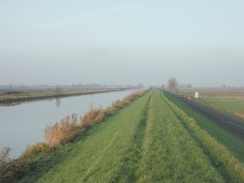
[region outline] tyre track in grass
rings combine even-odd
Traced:
[[[174,113],[177,118],[181,121],[185,128],[188,132],[191,137],[195,140],[199,148],[201,148],[206,156],[209,160],[217,169],[222,176],[224,176],[225,181],[226,180],[229,180],[231,176],[230,174],[229,176],[229,171],[221,164],[219,158],[213,154],[204,146],[202,141],[197,137],[196,138],[195,132],[190,128],[189,127],[186,123],[184,118],[177,113],[175,111],[172,107],[168,102],[169,101],[165,101]]]
[[[170,101],[174,103],[177,107],[184,111],[187,115],[193,118],[194,118],[198,125],[201,129],[207,131],[210,136],[214,137],[217,141],[223,145],[244,165],[244,141],[241,141],[241,139],[237,138],[230,133],[227,132],[204,116],[198,113],[187,106],[186,106],[179,101],[175,98],[169,95],[163,91],[164,96]]]
[[[92,173],[98,164],[101,160],[104,154],[105,152],[106,154],[107,149],[113,145],[115,141],[115,139],[116,139],[118,135],[118,131],[116,132],[115,132],[109,144],[106,146],[105,147],[99,157],[97,157],[93,163],[92,162],[89,168],[88,168],[86,173],[85,176],[84,180],[87,180],[89,176],[90,176],[94,173]]]
[[[240,180],[244,181],[244,170],[240,162],[238,162],[232,154],[228,151],[226,147],[219,143],[216,139],[212,137],[205,131],[200,128],[197,124],[194,119],[190,117],[165,97],[163,95],[163,99],[175,114],[175,116],[179,119],[192,137],[203,151],[212,163],[212,164],[219,173],[223,176],[225,181],[228,182],[236,182],[236,180]]]
[[[125,163],[121,163],[122,165],[118,171],[119,172],[116,177],[113,177],[112,180],[114,182],[136,182],[138,178],[137,174],[136,174],[142,155],[142,145],[145,137],[145,132],[147,124],[149,106],[150,104],[151,98],[154,92],[148,97],[148,98],[141,113],[142,117],[137,125],[135,129],[135,131],[130,140],[130,145],[126,151],[125,151],[124,155],[121,159],[121,162],[127,162]]]
[[[160,99],[160,91],[157,91],[151,100],[145,137],[143,148],[142,158],[140,164],[140,168],[138,171],[138,177],[140,177],[136,182],[212,182],[224,182],[221,176],[207,160],[205,156],[201,151],[201,149],[196,147],[195,142],[188,134],[183,125],[181,125],[171,109]],[[178,138],[181,136],[185,137],[182,139]],[[201,161],[207,162],[203,165]]]

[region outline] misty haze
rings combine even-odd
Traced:
[[[220,87],[224,84],[231,87],[244,87],[244,61],[243,49],[244,45],[244,26],[242,19],[244,15],[242,8],[244,4],[240,1],[221,1],[210,1],[198,2],[194,1],[178,2],[157,2],[137,1],[109,2],[105,1],[93,2],[62,2],[56,1],[24,2],[20,1],[10,2],[5,0],[0,2],[0,41],[0,85],[18,84],[31,85],[41,84],[54,85],[90,84],[97,83],[103,85],[135,85],[142,82],[145,86],[165,84],[170,77],[176,77],[182,85],[190,83],[196,87]]]

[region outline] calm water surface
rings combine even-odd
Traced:
[[[122,99],[133,92],[131,89],[127,91],[113,92],[72,97],[57,99],[24,103],[20,105],[12,106],[0,106],[0,151],[4,147],[11,147],[10,156],[12,158],[18,158],[25,149],[27,144],[32,145],[36,144],[38,142],[43,142],[44,140],[43,133],[45,125],[50,123],[59,122],[65,117],[73,113],[77,113],[78,115],[82,115],[87,112],[89,107],[92,102],[95,106],[102,105],[104,108],[110,106],[115,100]]]

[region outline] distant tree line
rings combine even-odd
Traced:
[[[192,84],[186,84],[188,85],[182,84],[180,84],[180,88],[192,88]]]

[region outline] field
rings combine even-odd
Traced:
[[[244,89],[221,89],[223,90],[215,89],[211,89],[213,90],[207,89],[200,89],[202,90],[198,90],[200,97],[197,102],[199,102],[214,109],[222,112],[234,117],[244,120]],[[179,92],[183,94],[187,96],[194,96],[194,92],[196,92],[192,89],[188,90],[183,90]]]
[[[84,134],[79,136],[73,141],[55,150],[39,154],[35,161],[36,166],[28,176],[24,177],[20,182],[244,182],[244,143],[216,126],[203,117],[186,108],[171,97],[164,94],[159,90],[154,89],[128,105],[122,109],[115,112],[107,119],[103,122],[94,125]]]

